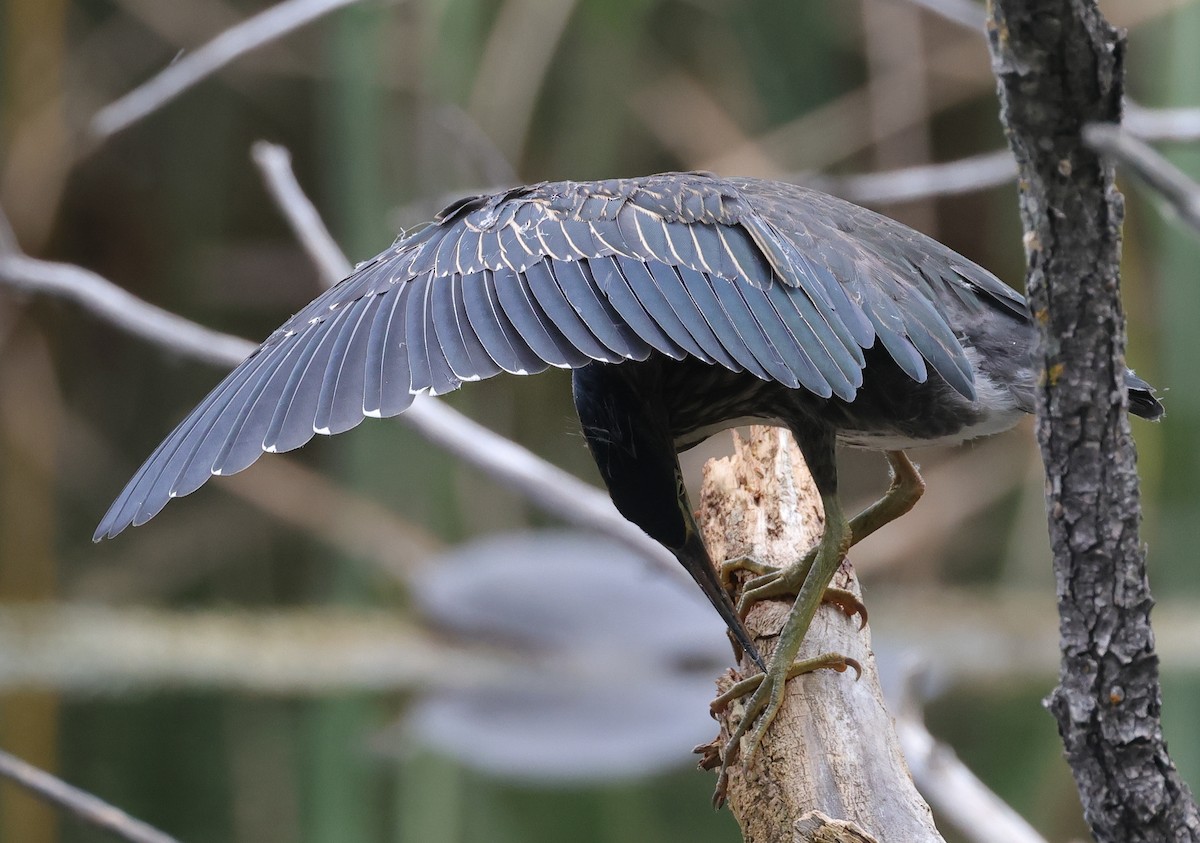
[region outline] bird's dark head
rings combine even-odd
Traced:
[[[682,479],[666,419],[656,417],[652,404],[638,396],[625,378],[615,376],[603,365],[593,364],[573,371],[573,393],[584,436],[618,510],[669,549],[679,549],[688,539],[678,509]]]

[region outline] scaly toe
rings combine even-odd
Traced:
[[[755,691],[762,682],[765,674],[758,673],[739,681],[710,702],[710,713],[714,716],[724,711],[732,701],[739,699]]]
[[[725,561],[718,566],[718,577],[723,588],[728,592],[732,592],[734,588],[734,581],[736,574],[747,573],[756,578],[778,572],[778,568],[751,557],[739,557]]]
[[[815,548],[795,563],[784,568],[769,568],[762,574],[748,581],[738,604],[739,613],[744,617],[754,603],[764,600],[785,597],[792,597],[798,594],[814,564],[816,553]]]
[[[794,662],[789,668],[787,675],[788,680],[800,675],[814,672],[818,670],[827,669],[840,673],[844,672],[848,669],[853,669],[856,674],[856,681],[860,679],[863,671],[860,663],[856,660],[837,653],[825,653],[815,657]]]
[[[756,674],[739,681],[710,703],[710,711],[715,716],[725,710],[732,701],[750,695],[745,710],[730,736],[717,755],[716,744],[700,746],[693,750],[704,755],[701,766],[707,769],[716,768],[719,759],[718,777],[713,797],[713,806],[718,809],[724,804],[728,789],[728,772],[730,765],[741,757],[743,769],[752,762],[767,732],[781,709],[785,696],[786,683],[794,677],[822,669],[830,669],[841,673],[850,668],[855,670],[856,678],[861,678],[862,668],[857,660],[835,653],[825,653],[813,658],[792,662],[783,673],[782,678],[776,675],[780,672],[773,662],[767,673]],[[746,746],[742,746],[742,739],[746,737]],[[755,728],[747,734],[751,724]]]
[[[755,695],[756,698],[762,696],[761,711],[753,730],[748,734],[741,752],[743,770],[752,762],[767,731],[777,716],[785,698],[786,680],[778,681],[773,677],[768,676]]]
[[[749,580],[737,605],[738,613],[743,619],[755,603],[768,599],[795,594],[795,589],[789,587],[783,570],[775,570]]]

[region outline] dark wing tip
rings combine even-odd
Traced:
[[[1152,421],[1161,420],[1165,415],[1165,409],[1160,400],[1155,397],[1156,390],[1153,386],[1138,376],[1131,370],[1126,370],[1125,385],[1128,391],[1129,411],[1137,416]]]
[[[1165,415],[1165,409],[1162,403],[1149,392],[1140,390],[1132,390],[1129,394],[1129,400],[1130,412],[1139,417],[1152,421],[1160,421]]]

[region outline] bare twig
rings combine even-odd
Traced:
[[[252,147],[252,156],[276,205],[285,211],[286,217],[300,243],[316,266],[326,287],[331,287],[351,274],[353,267],[332,237],[315,207],[301,188],[292,170],[290,150],[280,145],[258,140]]]
[[[211,40],[213,34],[238,25],[246,16],[246,8],[264,9],[269,2],[256,3],[251,7],[222,0],[189,0],[186,15],[180,14],[177,6],[150,0],[115,0],[114,5],[141,27],[156,35],[164,47],[175,53],[191,50],[195,45]],[[319,74],[322,68],[282,42],[269,51],[249,56],[239,70],[284,74],[292,77]],[[111,49],[111,40],[102,49]]]
[[[137,88],[101,109],[92,118],[89,131],[98,141],[112,136],[166,104],[183,92],[243,55],[283,36],[329,13],[353,3],[358,0],[286,0],[222,32],[206,44],[180,59]]]
[[[174,352],[217,365],[235,365],[255,349],[255,345],[247,340],[212,330],[142,300],[95,273],[76,265],[46,261],[11,253],[0,255],[0,280],[18,289],[71,299],[96,315],[122,329]]]
[[[880,204],[914,201],[935,196],[963,194],[1008,183],[1016,178],[1016,164],[1009,150],[996,150],[948,162],[923,165],[842,177],[798,175],[795,180],[859,203]]]
[[[0,776],[18,784],[45,800],[65,810],[90,824],[107,831],[125,840],[135,843],[179,843],[176,839],[129,815],[120,809],[0,749]]]
[[[985,10],[981,5],[971,0],[906,0],[910,3],[933,13],[946,20],[966,28],[980,33],[984,30],[985,18]]]
[[[1200,108],[1147,108],[1127,99],[1124,108],[1124,127],[1145,141],[1191,142],[1200,139]]]
[[[1167,201],[1172,209],[1192,228],[1200,232],[1200,186],[1185,173],[1149,146],[1116,124],[1093,123],[1083,128],[1083,140],[1092,149],[1111,158],[1128,169]]]
[[[934,196],[963,194],[1013,182],[1018,172],[1011,151],[1004,149],[969,156],[953,161],[838,177],[797,173],[791,179],[857,202],[868,204],[881,204],[914,201]],[[1200,109],[1148,109],[1127,101],[1127,114],[1123,130],[1099,123],[1092,135],[1085,134],[1085,140],[1094,148],[1114,156],[1163,193],[1190,223],[1190,214],[1200,213],[1200,187],[1141,141],[1194,141],[1200,138]],[[1163,188],[1168,185],[1181,188],[1180,193],[1196,190],[1186,197],[1194,206],[1190,212],[1185,211],[1170,191]]]
[[[963,194],[993,187],[1014,181],[1018,172],[1010,150],[1002,149],[970,156],[953,161],[846,176],[796,174],[791,179],[857,202],[868,204],[881,204],[914,201],[934,196]],[[1186,185],[1197,192],[1189,198],[1195,206],[1192,213],[1200,212],[1200,188],[1184,174],[1140,141],[1194,141],[1200,139],[1200,108],[1151,109],[1127,101],[1124,130],[1109,128],[1112,124],[1098,124],[1094,139],[1085,134],[1085,140],[1094,148],[1118,158],[1156,188],[1159,181],[1176,186]],[[1167,191],[1163,190],[1174,207],[1181,207]]]
[[[992,791],[961,762],[951,748],[933,737],[925,726],[915,686],[917,671],[912,671],[906,679],[896,721],[896,729],[905,758],[919,790],[935,809],[951,823],[972,843],[1046,843],[1045,839],[1022,817]]]
[[[793,175],[790,179],[863,204],[882,204],[914,201],[934,196],[964,194],[1013,182],[1017,174],[1016,164],[1009,149],[1002,149],[970,156],[953,161],[846,176],[827,176],[804,173]],[[1093,136],[1085,135],[1085,140],[1094,148],[1114,156],[1163,193],[1186,219],[1191,219],[1169,190],[1158,187],[1160,183],[1196,191],[1187,197],[1195,206],[1190,213],[1200,213],[1200,187],[1141,141],[1194,141],[1200,138],[1200,109],[1148,109],[1127,101],[1124,129],[1117,129],[1109,124],[1098,124]]]

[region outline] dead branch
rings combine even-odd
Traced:
[[[921,843],[941,841],[928,807],[916,790],[902,756],[890,714],[885,706],[870,645],[870,632],[837,610],[825,605],[816,615],[800,655],[837,652],[861,662],[862,678],[823,670],[790,680],[786,702],[748,769],[732,768],[727,801],[748,843],[771,841],[865,841]],[[707,464],[699,516],[706,543],[716,560],[748,555],[770,564],[787,565],[817,541],[823,524],[819,498],[791,436],[778,428],[752,428],[751,440],[736,439],[734,456]],[[786,601],[769,601],[754,606],[746,621],[764,655],[768,655],[791,607]],[[847,562],[835,577],[834,586],[861,593],[852,569]],[[729,719],[740,714],[736,703],[720,718],[722,743],[731,731]],[[731,670],[719,683],[722,692],[736,680]],[[757,669],[744,657],[740,667],[744,675]]]

